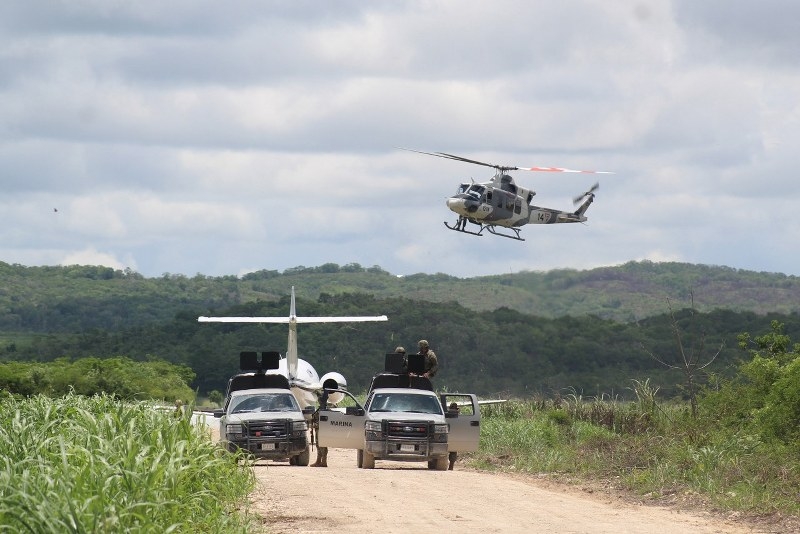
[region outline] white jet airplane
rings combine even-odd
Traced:
[[[388,316],[312,317],[297,317],[295,307],[295,291],[292,285],[291,294],[290,313],[288,317],[198,317],[198,322],[245,323],[276,323],[289,325],[287,356],[279,361],[279,369],[267,370],[268,374],[280,374],[287,377],[292,391],[302,408],[315,404],[323,389],[347,389],[347,382],[343,375],[337,372],[328,372],[320,379],[317,372],[311,364],[298,357],[297,342],[297,324],[320,323],[386,321]],[[339,393],[329,395],[328,402],[332,404],[338,403],[344,395]]]

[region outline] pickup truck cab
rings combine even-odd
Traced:
[[[347,392],[341,391],[353,400],[355,406],[344,409],[321,409],[319,413],[319,427],[318,436],[319,446],[356,449],[358,468],[374,469],[376,460],[427,462],[430,469],[445,470],[449,467],[448,456],[450,452],[470,452],[478,449],[480,424],[480,411],[477,397],[472,394],[449,393],[440,395],[435,394],[429,379],[400,374],[382,373],[375,376],[363,407]],[[446,410],[454,401],[458,410]]]

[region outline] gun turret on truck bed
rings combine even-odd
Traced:
[[[427,462],[430,469],[447,470],[449,452],[477,451],[479,439],[480,411],[477,397],[472,394],[448,393],[437,396],[429,379],[416,375],[419,364],[411,354],[402,367],[398,362],[403,355],[390,354],[386,358],[386,368],[391,370],[374,376],[363,408],[353,397],[356,406],[348,408],[343,412],[332,409],[320,411],[319,446],[357,449],[357,467],[369,469],[374,468],[376,460],[412,461]],[[453,401],[459,406],[458,410],[447,410]]]

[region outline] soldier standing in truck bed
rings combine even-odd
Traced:
[[[431,350],[430,350],[428,341],[423,339],[418,342],[419,350],[419,354],[424,356],[425,365],[424,367],[425,371],[421,376],[428,378],[433,378],[438,370],[438,361],[435,353]]]

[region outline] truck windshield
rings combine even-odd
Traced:
[[[442,410],[441,405],[437,398],[429,395],[424,395],[408,393],[376,393],[370,404],[369,412],[403,412],[414,413],[437,414],[442,415]]]
[[[299,407],[293,395],[289,393],[261,393],[237,397],[231,401],[230,413],[234,414],[238,413],[259,412],[284,412],[299,411]]]

